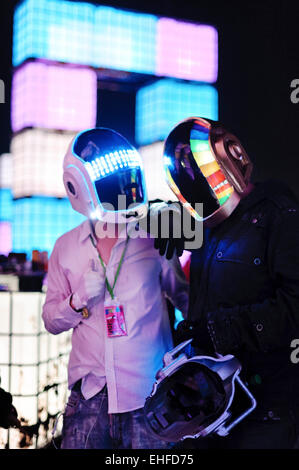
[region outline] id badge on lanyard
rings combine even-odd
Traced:
[[[127,331],[125,321],[124,310],[122,305],[115,299],[109,299],[105,301],[104,306],[106,325],[106,329],[108,338],[123,336],[127,336]]]
[[[126,242],[116,273],[113,285],[112,287],[105,275],[105,280],[106,286],[111,298],[104,301],[104,312],[106,324],[106,329],[108,338],[112,338],[122,336],[126,336],[128,335],[125,322],[125,316],[123,307],[114,296],[114,289],[118,278],[125,254],[127,247],[129,239],[129,235],[128,234]],[[106,267],[100,253],[98,253],[100,261],[105,272],[106,271]],[[90,237],[92,242],[94,240]]]

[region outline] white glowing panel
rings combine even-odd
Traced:
[[[149,200],[160,199],[167,201],[170,200],[174,201],[178,199],[176,197],[169,187],[165,179],[165,173],[163,165],[163,154],[164,142],[157,142],[150,145],[138,148],[142,158],[148,196]]]
[[[96,72],[89,68],[50,64],[36,61],[37,62],[28,62],[14,72],[12,84],[12,105],[11,116],[12,130],[16,132],[26,127],[41,127],[51,129],[76,131],[96,126],[97,94],[97,79]]]
[[[161,79],[152,84],[144,86],[138,90],[136,97],[136,105],[135,134],[136,142],[140,145],[144,145],[165,139],[174,126],[182,120],[192,116],[199,116],[212,119],[217,121],[218,115],[218,95],[217,91],[213,86],[167,79]]]
[[[1,387],[13,394],[13,403],[18,413],[18,418],[23,420],[22,424],[35,425],[39,419],[41,423],[38,434],[38,442],[34,439],[28,442],[26,446],[30,448],[46,444],[51,438],[51,432],[55,420],[50,421],[49,429],[43,426],[43,422],[47,423],[47,419],[56,415],[63,410],[68,397],[67,382],[67,371],[68,357],[71,345],[71,332],[66,332],[54,337],[45,331],[41,317],[43,303],[46,295],[39,293],[10,293],[0,292],[1,317],[0,328],[0,365]],[[9,438],[9,448],[20,448],[21,434],[17,431],[10,432],[10,436],[0,429],[0,448],[4,448]]]
[[[14,197],[21,197],[35,195],[43,195],[59,197],[65,197],[66,193],[63,183],[63,159],[69,144],[76,133],[64,132],[57,132],[38,129],[28,129],[14,136],[11,142],[11,151],[13,158],[13,177],[12,188]]]
[[[12,182],[12,158],[11,154],[7,153],[0,155],[0,188],[11,188]]]

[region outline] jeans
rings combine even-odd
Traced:
[[[63,417],[62,441],[61,448],[64,449],[165,449],[169,447],[167,443],[156,438],[147,431],[143,415],[143,408],[128,412],[116,414],[108,414],[108,399],[106,385],[100,392],[86,401],[80,391],[72,390]]]

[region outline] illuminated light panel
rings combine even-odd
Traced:
[[[21,197],[35,195],[44,195],[58,197],[65,197],[66,193],[63,183],[63,158],[72,139],[77,133],[48,131],[41,129],[27,129],[13,137],[11,141],[11,151],[13,159],[13,181],[12,183],[13,197]]]
[[[106,154],[98,157],[91,161],[84,164],[89,174],[92,181],[95,181],[116,172],[120,170],[124,170],[130,168],[140,168],[141,162],[140,155],[135,150],[129,149],[125,149]]]
[[[32,250],[46,251],[50,254],[53,248],[55,242],[59,236],[75,227],[85,220],[86,218],[72,209],[70,202],[67,198],[61,199],[46,197],[34,197],[30,198],[22,198],[14,201],[13,234],[13,251],[18,252],[25,252],[30,259]]]
[[[47,332],[41,319],[42,307],[45,300],[45,294],[34,292],[16,292],[10,293],[0,292],[1,316],[0,332],[1,336],[0,348],[1,364],[1,387],[13,394],[13,403],[18,412],[18,416],[24,418],[28,425],[35,425],[40,417],[41,422],[46,421],[48,413],[54,415],[64,409],[69,393],[67,389],[67,365],[71,344],[71,332],[64,332],[56,336]],[[51,441],[51,433],[54,424],[51,419],[47,431],[41,424],[38,434],[38,446],[41,447]],[[17,429],[10,431],[9,440],[9,448],[20,448],[21,435]],[[4,429],[0,429],[0,448],[4,448],[8,437]],[[57,433],[61,432],[62,419],[59,421]],[[34,448],[37,444],[34,438],[29,448]]]
[[[201,25],[187,22],[179,21],[169,18],[160,18],[158,21],[157,44],[157,61],[156,74],[161,75],[175,77],[184,79],[202,81],[212,83],[217,80],[218,66],[218,36],[217,31],[214,27],[207,25]]]
[[[11,189],[7,188],[1,188],[0,191],[0,221],[10,221],[12,220],[13,212],[13,202]]]
[[[52,60],[143,73],[155,74],[156,58],[157,17],[153,15],[126,11],[110,7],[93,5],[85,3],[56,0],[26,0],[16,9],[14,18],[13,57],[13,63],[16,67],[28,58],[44,58]]]
[[[12,128],[14,132],[18,131],[26,127],[41,127],[50,129],[69,130],[75,131],[96,126],[97,98],[97,79],[96,72],[89,68],[48,64],[41,62],[27,62],[14,73],[12,84],[12,103],[11,116]]]
[[[0,254],[7,256],[12,250],[12,230],[11,223],[7,221],[0,221]]]
[[[139,148],[139,151],[142,158],[145,178],[148,196],[148,200],[161,199],[166,201],[170,200],[175,201],[178,199],[176,197],[169,187],[166,181],[164,168],[163,163],[163,158],[164,142],[154,142],[156,143]]]
[[[138,90],[136,97],[136,118],[135,137],[138,145],[144,145],[165,139],[175,125],[177,125],[180,121],[192,116],[199,116],[214,120],[218,120],[218,95],[217,91],[213,86],[200,84],[182,82],[170,79],[161,79],[154,83]]]
[[[156,58],[156,46],[157,24],[158,18],[153,15],[120,10],[112,7],[99,6],[95,12],[94,60],[93,65],[97,67],[103,67],[140,73],[146,73],[155,74]]]
[[[11,188],[12,182],[12,158],[11,154],[7,153],[0,155],[0,188]]]
[[[45,58],[58,61],[89,65],[93,64],[94,32],[94,12],[96,7],[91,4],[80,2],[72,2],[56,0],[25,0],[16,8],[14,16],[13,41],[13,65],[16,66],[22,63],[25,59],[32,58]]]

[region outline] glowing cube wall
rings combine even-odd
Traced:
[[[136,142],[140,145],[146,145],[166,138],[168,134],[175,125],[182,120],[192,116],[199,116],[217,120],[218,116],[218,94],[216,89],[210,85],[205,85],[187,82],[183,82],[170,79],[161,79],[152,84],[145,86],[138,91],[136,97],[136,122],[135,136]]]
[[[12,188],[14,197],[21,197],[35,195],[44,195],[58,197],[65,197],[66,195],[63,183],[63,159],[69,144],[76,133],[48,131],[41,129],[27,129],[13,137],[11,143],[11,151],[13,159],[13,175]]]
[[[163,165],[163,156],[164,142],[156,142],[152,144],[138,148],[142,158],[147,190],[149,200],[160,199],[167,201],[170,200],[175,201],[178,199],[175,195],[171,190],[168,185],[165,179],[165,173]]]
[[[13,403],[18,412],[18,416],[23,418],[28,425],[35,425],[38,419],[46,421],[48,413],[53,416],[64,409],[68,394],[67,385],[67,370],[68,356],[70,349],[70,332],[65,332],[56,336],[50,334],[45,330],[41,316],[45,295],[41,293],[28,293],[20,292],[8,293],[0,292],[1,317],[0,328],[0,364],[1,386],[13,395]],[[50,420],[50,425],[47,431],[40,425],[38,446],[41,446],[51,439],[51,429],[53,425]],[[10,448],[18,448],[21,436],[18,430],[14,430],[9,433]],[[8,438],[6,430],[0,428],[0,448],[4,448]],[[35,447],[34,441],[31,446]]]
[[[13,234],[13,251],[18,252],[26,252],[30,259],[32,250],[46,251],[50,254],[58,237],[80,224],[85,218],[80,214],[73,210],[67,198],[61,199],[46,197],[34,197],[30,198],[22,198],[14,201]]]
[[[97,6],[92,4],[59,0],[24,0],[16,9],[14,18],[13,57],[13,65],[17,66],[29,58],[43,58],[57,61],[81,64],[140,73],[147,73],[160,76],[167,76],[209,82],[215,82],[217,78],[218,54],[218,38],[216,29],[211,26],[176,20],[169,18],[162,18],[149,14],[123,10],[106,6]]]
[[[90,128],[96,126],[97,96],[97,79],[96,72],[89,68],[49,64],[41,62],[27,62],[14,73],[12,84],[12,111],[11,116],[12,128],[14,132],[18,131],[26,127],[40,127],[52,129],[79,131],[85,128]]]

